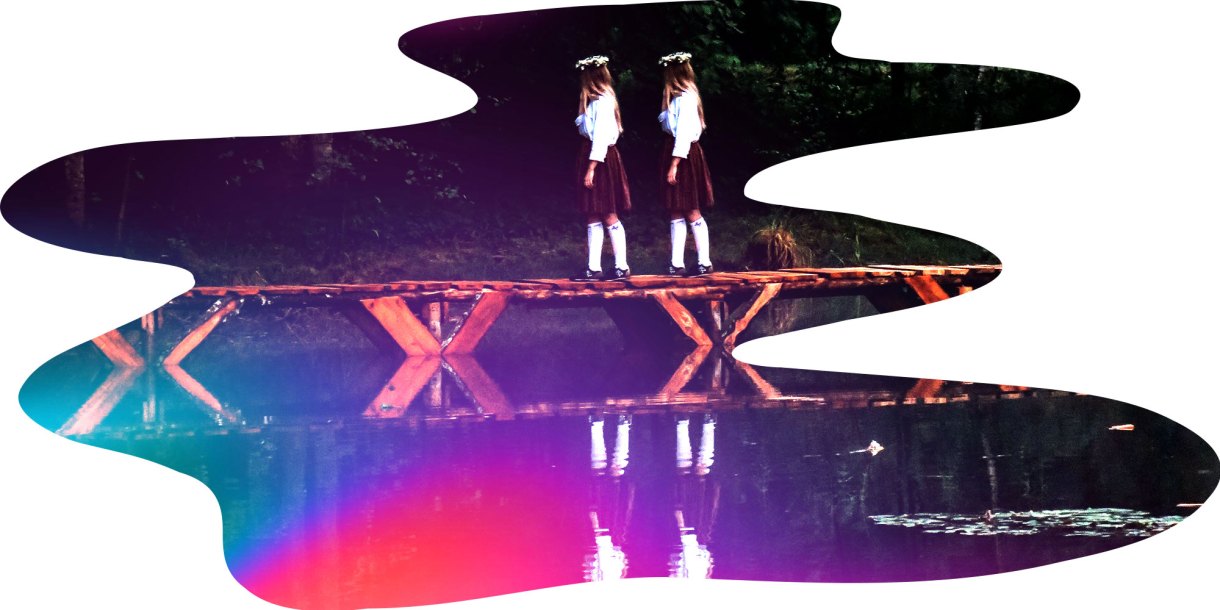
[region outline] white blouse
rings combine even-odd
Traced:
[[[604,162],[608,147],[616,144],[620,131],[615,112],[616,99],[610,94],[605,94],[589,102],[584,113],[576,118],[575,123],[581,135],[590,140],[592,144],[589,160],[593,161]]]
[[[660,113],[658,119],[664,131],[675,137],[675,142],[672,156],[685,159],[688,155],[691,143],[699,140],[703,129],[698,110],[699,99],[698,94],[690,91],[685,91],[671,99],[668,109]]]

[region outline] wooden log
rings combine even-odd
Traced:
[[[358,301],[359,306],[346,307],[342,310],[354,324],[364,332],[375,344],[384,349],[397,348],[410,357],[437,356],[441,353],[440,343],[419,320],[401,298],[396,296],[390,296],[368,299],[362,299]]]
[[[512,419],[515,415],[515,409],[494,381],[470,354],[445,354],[444,364],[450,371],[468,396],[483,413],[491,415],[497,419]]]
[[[441,368],[441,359],[437,356],[429,357],[409,357],[404,360],[379,393],[369,404],[364,412],[364,417],[381,419],[402,417],[408,409],[410,404],[422,390],[433,378]]]
[[[113,368],[105,379],[73,416],[55,432],[60,435],[67,436],[90,434],[101,424],[119,402],[133,386],[143,367],[122,366]]]
[[[135,368],[142,367],[145,362],[130,343],[126,341],[122,334],[116,329],[94,338],[92,342],[115,367]]]
[[[711,345],[699,345],[686,356],[658,393],[661,396],[674,396],[681,392],[690,382],[698,371],[712,349]]]
[[[725,335],[722,342],[726,349],[731,351],[735,344],[737,338],[747,327],[761,309],[779,293],[782,287],[779,282],[765,285],[756,291],[751,299],[744,305],[745,309],[738,315],[732,316],[726,327],[728,331]]]
[[[163,360],[163,364],[167,366],[175,366],[180,364],[186,356],[190,354],[227,316],[236,311],[241,302],[239,298],[228,298],[180,341]]]
[[[495,321],[505,309],[510,298],[510,293],[504,292],[487,291],[481,294],[463,320],[459,321],[453,335],[447,339],[441,347],[442,352],[446,354],[467,354],[471,353]]]
[[[654,292],[652,296],[654,301],[661,310],[670,317],[682,333],[697,345],[702,346],[714,345],[712,340],[688,309],[683,305],[672,295],[666,292]]]
[[[200,404],[206,407],[215,415],[232,424],[238,421],[237,416],[224,407],[222,403],[200,383],[179,366],[175,364],[166,364],[163,368],[175,382]]]

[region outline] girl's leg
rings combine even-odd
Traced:
[[[614,265],[616,270],[626,271],[629,270],[626,253],[626,240],[625,229],[614,212],[603,217],[604,225],[609,234],[615,261]]]
[[[686,218],[690,226],[690,229],[694,237],[698,259],[697,264],[701,267],[711,268],[712,264],[710,258],[710,244],[707,223],[698,210],[693,210],[688,212]]]
[[[601,272],[601,257],[603,248],[604,230],[603,225],[597,215],[591,215],[587,217],[587,238],[589,251],[587,268],[592,271],[597,272]]]
[[[670,273],[679,273],[685,268],[684,259],[685,244],[687,237],[687,227],[685,222],[681,213],[671,213],[670,229],[671,243],[671,258],[670,265],[671,269]]]

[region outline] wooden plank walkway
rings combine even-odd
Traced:
[[[163,308],[188,309],[208,305],[199,320],[182,335],[171,339],[163,357],[154,342],[161,310],[144,318],[145,358],[115,330],[93,340],[95,345],[118,367],[142,367],[145,360],[176,367],[227,317],[239,313],[244,302],[272,306],[337,308],[377,345],[410,356],[427,357],[470,354],[510,303],[536,307],[603,307],[629,341],[655,343],[667,334],[697,346],[720,346],[730,351],[758,313],[772,300],[859,295],[868,298],[881,313],[940,301],[986,284],[1002,271],[999,265],[930,266],[922,265],[875,265],[838,268],[798,268],[773,271],[719,272],[697,277],[635,276],[623,281],[577,281],[559,278],[516,280],[395,281],[386,283],[196,287],[170,301]],[[462,310],[458,316],[449,315],[451,306]]]

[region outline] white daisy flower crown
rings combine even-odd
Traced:
[[[589,67],[597,67],[606,65],[609,61],[608,57],[600,55],[596,55],[587,57],[578,61],[575,66],[578,69],[583,70]]]
[[[664,56],[658,61],[659,65],[666,66],[670,65],[672,63],[682,63],[690,61],[692,55],[687,52],[676,52]]]

